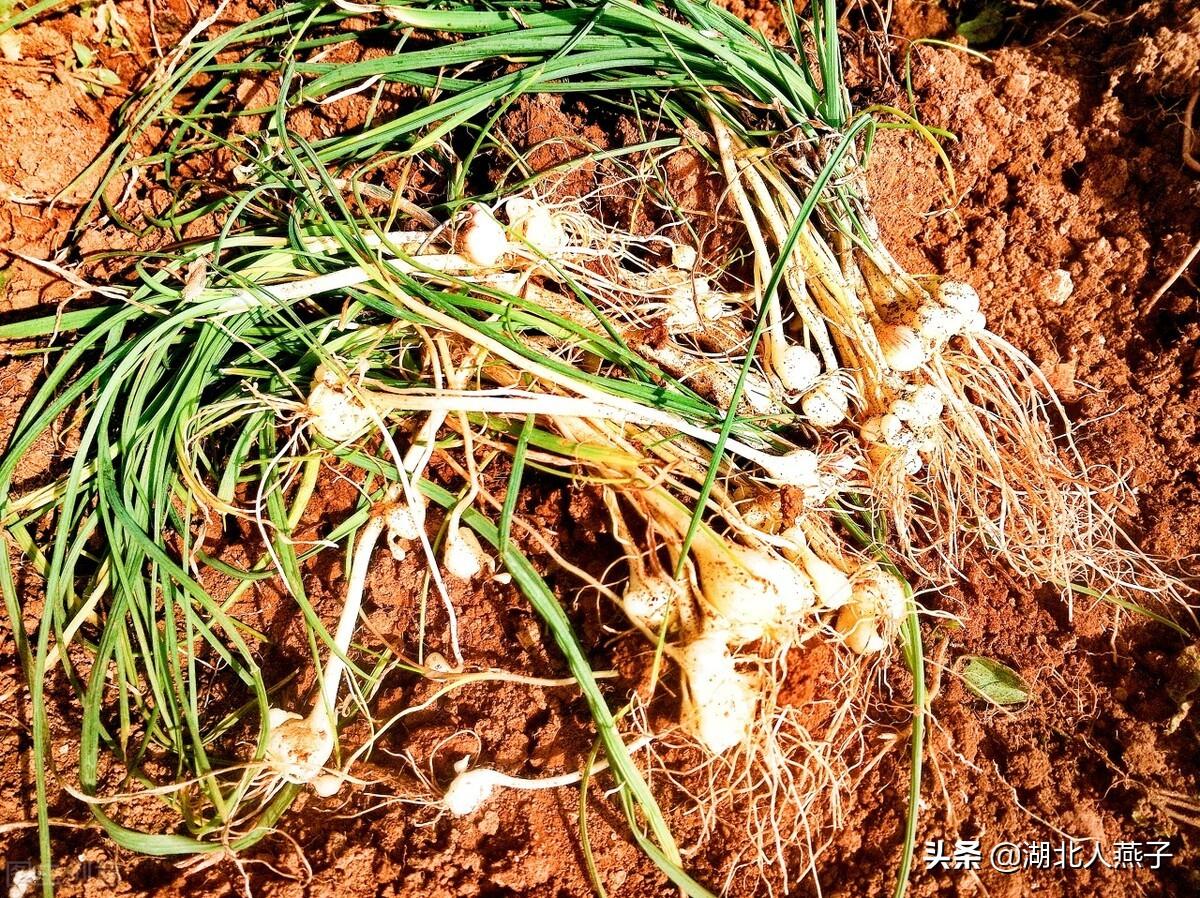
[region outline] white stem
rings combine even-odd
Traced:
[[[318,714],[327,714],[334,719],[340,682],[346,666],[343,656],[348,652],[361,608],[371,556],[385,525],[384,518],[376,515],[371,517],[363,529],[353,556],[351,578],[347,588],[346,601],[343,607],[334,638],[335,649],[324,668],[321,692],[312,712],[314,722]]]
[[[690,423],[672,414],[612,397],[601,399],[546,395],[506,389],[493,390],[463,391],[448,390],[437,393],[422,393],[414,390],[401,393],[367,392],[370,402],[381,410],[398,411],[471,411],[501,415],[533,414],[597,419],[648,426],[666,426],[714,446],[719,439],[719,433]],[[770,465],[778,461],[778,457],[731,438],[726,441],[726,449],[756,464]]]
[[[352,266],[317,276],[237,290],[225,296],[222,301],[222,314],[235,314],[260,307],[264,299],[285,302],[301,299],[341,290],[368,282],[378,277],[378,270],[372,266]],[[412,257],[413,262],[389,256],[385,264],[399,273],[414,276],[437,274],[465,278],[473,276],[483,277],[487,271],[458,253],[423,253]],[[424,236],[421,232],[394,232],[387,235],[387,240],[398,245],[414,242],[413,238]],[[359,236],[369,248],[386,248],[378,235],[366,233]],[[312,248],[332,250],[338,247],[321,243],[325,238],[317,238]],[[572,247],[566,251],[576,255],[590,254],[585,250]]]

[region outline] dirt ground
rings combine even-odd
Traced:
[[[1200,287],[1186,270],[1155,300],[1200,235],[1200,175],[1183,162],[1184,107],[1200,83],[1200,4],[1100,2],[1081,15],[1068,4],[1013,4],[1018,16],[984,60],[914,40],[952,35],[960,4],[907,0],[892,6],[890,41],[878,37],[879,12],[866,3],[843,23],[855,104],[909,106],[903,77],[909,59],[917,116],[958,136],[948,148],[957,194],[926,144],[908,132],[881,131],[869,165],[871,189],[887,244],[909,271],[949,274],[979,288],[991,326],[1031,355],[1068,400],[1088,462],[1121,471],[1136,488],[1124,524],[1148,551],[1179,563],[1200,551]],[[1200,723],[1190,715],[1171,731],[1179,708],[1167,693],[1187,643],[1169,630],[1082,600],[1069,609],[1054,589],[1018,581],[980,558],[960,585],[924,601],[963,617],[965,629],[927,624],[927,641],[940,669],[918,838],[996,843],[1080,839],[1111,854],[1115,843],[1169,839],[1172,856],[1161,868],[926,871],[918,856],[910,895],[1182,896],[1200,893],[1200,846],[1196,826],[1168,813],[1169,793],[1200,796]],[[283,820],[280,833],[239,858],[187,866],[119,851],[92,828],[56,828],[62,895],[129,895],[410,896],[591,895],[576,823],[578,792],[573,790],[500,796],[483,814],[455,821],[361,793],[329,801],[304,794]],[[123,87],[92,97],[65,68],[75,39],[99,47],[101,61],[126,85],[195,18],[185,3],[118,3],[132,27],[128,49],[97,43],[89,21],[72,12],[21,28],[20,60],[0,62],[0,316],[61,302],[71,288],[20,257],[54,257],[87,185],[52,208],[46,204],[106,142]],[[363,774],[387,779],[404,747],[421,758],[441,742],[446,756],[481,745],[497,767],[534,774],[576,767],[592,744],[586,708],[571,690],[495,683],[466,688],[406,723]],[[819,895],[865,898],[892,894],[909,774],[903,726],[881,722],[870,738],[896,744],[857,784],[846,823],[819,862]],[[27,718],[10,638],[0,644],[0,856],[9,876],[36,855]],[[564,670],[532,612],[513,589],[490,583],[483,591],[455,595],[463,636],[484,663],[540,675]],[[614,898],[674,894],[628,837],[619,810],[596,794],[587,816],[603,884]],[[561,488],[532,493],[522,511],[559,535],[574,557],[603,557],[611,548],[597,526],[594,500],[586,491]],[[1018,669],[1034,687],[1034,700],[1017,712],[998,712],[973,699],[951,672],[964,653],[992,656]],[[400,566],[371,582],[371,628],[402,643],[411,629],[416,569]],[[37,375],[38,366],[0,350],[0,438]],[[734,827],[686,859],[701,881],[718,882],[741,832]],[[428,687],[398,681],[378,698],[383,716],[428,695]],[[284,667],[299,629],[263,606]],[[735,0],[729,6],[769,29],[778,25],[766,3]],[[568,110],[535,117],[539,126],[569,132],[580,126]],[[60,795],[53,812],[68,822],[87,824],[87,811]],[[671,822],[686,850],[698,824],[681,811]],[[89,248],[130,240],[112,228],[87,235]],[[622,667],[596,629],[596,665]],[[755,879],[735,877],[730,894],[755,894]],[[585,603],[574,607],[583,626],[599,628]],[[589,139],[619,144],[623,135],[588,134]],[[818,894],[811,876],[793,894]],[[326,512],[353,498],[332,493]],[[70,771],[70,745],[55,761]],[[569,596],[569,577],[550,580]]]

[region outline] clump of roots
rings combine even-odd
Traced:
[[[1059,585],[1067,593],[1080,585],[1100,593],[1116,592],[1136,601],[1176,597],[1181,584],[1135,546],[1116,521],[1127,489],[1115,472],[1086,465],[1076,450],[1069,421],[1053,389],[1035,364],[1003,338],[987,330],[978,295],[969,285],[935,278],[916,279],[903,271],[883,246],[868,206],[861,174],[851,163],[844,175],[860,199],[854,203],[836,201],[801,229],[779,297],[779,320],[795,311],[795,339],[820,351],[825,377],[838,373],[851,379],[862,407],[848,411],[846,424],[857,429],[857,456],[865,482],[861,495],[872,510],[890,522],[898,556],[915,570],[935,580],[954,577],[967,549],[981,545],[1020,575]],[[756,244],[781,248],[800,204],[793,184],[770,157],[752,156],[715,116],[713,124],[737,206]],[[827,415],[808,415],[814,429],[828,429]],[[814,163],[792,160],[793,166],[808,171]],[[846,233],[853,226],[865,240]]]

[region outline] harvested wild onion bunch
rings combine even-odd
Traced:
[[[1099,482],[1074,451],[1054,395],[1031,361],[988,329],[969,285],[904,272],[881,243],[862,177],[872,118],[851,111],[842,81],[833,3],[816,3],[804,25],[783,5],[792,46],[779,49],[729,13],[685,0],[362,5],[301,0],[180,48],[123,110],[121,136],[85,175],[103,174],[97,202],[115,222],[128,210],[110,203],[150,178],[174,193],[170,208],[145,220],[182,241],[142,257],[98,293],[102,302],[0,330],[7,341],[70,336],[16,427],[0,468],[0,521],[45,583],[35,645],[20,645],[33,696],[35,756],[50,752],[42,683],[60,665],[78,689],[82,717],[79,786],[99,822],[122,845],[159,855],[244,849],[265,836],[303,786],[326,796],[350,787],[354,765],[394,723],[373,718],[370,697],[397,668],[442,684],[438,696],[464,683],[499,678],[548,689],[565,683],[477,667],[459,635],[447,579],[510,576],[545,621],[590,709],[634,836],[667,876],[692,896],[708,893],[687,875],[658,800],[691,801],[710,833],[726,808],[749,815],[751,837],[739,862],[779,885],[812,863],[850,781],[873,670],[883,674],[898,644],[913,676],[913,784],[900,883],[911,860],[925,703],[918,607],[900,570],[940,583],[953,577],[966,551],[990,551],[1020,574],[1131,604],[1141,596],[1170,596],[1175,582],[1123,538],[1109,500],[1119,482]],[[498,116],[522,93],[577,93],[617,111],[654,112],[663,135],[605,155],[610,159],[687,150],[710,162],[745,241],[712,249],[649,176],[635,187],[678,225],[643,237],[604,219],[600,201],[562,201],[497,131]],[[613,715],[565,610],[518,546],[514,530],[553,553],[548,537],[514,512],[528,466],[599,490],[621,555],[621,580],[609,583],[558,560],[615,607],[671,670],[679,699],[665,718],[655,692],[630,694],[624,715]],[[414,553],[424,560],[447,625],[417,638],[438,648],[416,661],[354,639],[373,567]],[[268,681],[259,665],[268,635],[249,625],[255,585],[268,580],[294,597],[312,650],[311,695]],[[446,788],[420,782],[408,799],[454,815],[474,812],[498,788],[556,787],[601,771],[580,758],[580,770],[533,782],[468,762]],[[816,716],[787,702],[788,663],[799,649],[829,644],[839,675]],[[75,449],[60,479],[34,490],[16,487],[25,453],[65,418]],[[356,485],[359,503],[318,542],[295,538],[321,484],[335,473]],[[323,620],[306,596],[305,573],[336,546],[348,559],[338,620]],[[310,141],[295,130],[294,117],[361,94],[374,98],[357,122]],[[124,806],[166,802],[188,834],[135,831]],[[262,551],[243,567],[221,556],[221,536],[236,527]],[[32,603],[16,590],[4,555],[0,583],[17,632]],[[213,720],[200,696],[218,667],[232,702]],[[43,857],[49,864],[48,769],[37,768]],[[332,59],[365,36],[392,41],[396,52]],[[501,458],[510,472],[504,499],[490,493],[480,469]],[[672,762],[673,747],[699,752],[701,788]],[[349,715],[368,720],[373,735],[355,746],[338,737]],[[239,108],[244,84],[268,85],[269,106]],[[524,174],[484,184],[486,155]],[[435,456],[460,482],[429,474]],[[646,771],[677,788],[653,794]]]

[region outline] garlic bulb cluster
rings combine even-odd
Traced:
[[[945,407],[940,391],[930,384],[905,387],[901,395],[892,402],[887,413],[869,418],[860,429],[860,435],[873,458],[880,462],[894,453],[902,453],[904,471],[913,476],[921,471],[927,459],[939,446],[938,423]]]
[[[837,618],[836,627],[850,649],[859,654],[871,654],[881,652],[888,644],[885,635],[896,628],[903,620],[907,612],[907,598],[903,583],[894,575],[875,563],[868,563],[856,572],[852,581],[852,592],[849,602],[842,607]]]
[[[690,553],[696,576],[676,581],[660,570],[649,573],[639,555],[630,557],[631,576],[621,602],[628,616],[646,630],[662,627],[673,610],[677,612],[668,651],[681,670],[684,682],[681,726],[711,753],[718,754],[749,741],[756,725],[761,681],[743,669],[762,651],[787,650],[820,605],[830,607],[849,598],[849,583],[833,584],[836,573],[812,558],[816,581],[805,567],[806,556],[794,560],[770,547],[745,545],[725,537],[702,525],[691,542]],[[657,530],[682,540],[690,525],[690,515],[667,495],[648,490],[645,494]],[[741,655],[741,646],[760,642],[748,656]],[[808,549],[801,535],[795,542],[800,553]],[[802,464],[811,471],[811,460],[802,454]]]
[[[669,648],[670,654],[680,667],[683,687],[680,720],[681,727],[710,752],[719,754],[747,741],[755,720],[758,696],[754,678],[738,669],[732,646],[744,641],[745,632],[736,635],[724,628],[725,620],[715,616],[702,614],[704,620],[698,621],[686,587],[661,572],[647,572],[641,562],[635,562],[622,597],[623,610],[628,617],[644,629],[652,632],[662,627],[673,608],[679,612],[680,642]]]
[[[664,268],[642,273],[627,272],[622,279],[623,287],[643,298],[642,309],[648,314],[663,314],[663,322],[672,333],[691,333],[725,316],[727,294],[714,290],[708,278],[695,275],[682,268]]]
[[[892,372],[904,374],[918,370],[953,337],[983,330],[986,326],[986,320],[980,310],[979,296],[971,286],[962,282],[946,281],[939,284],[935,296],[928,297],[919,304],[909,323],[889,324],[878,324],[875,329],[884,361]]]
[[[733,644],[742,644],[765,638],[781,640],[794,633],[802,617],[814,608],[816,597],[812,582],[803,571],[787,559],[769,550],[749,547],[716,539],[704,540],[697,539],[694,543],[702,602],[708,611],[713,625],[727,634]]]
[[[848,646],[858,653],[880,652],[907,611],[906,588],[900,579],[874,563],[863,564],[842,553],[836,538],[818,518],[797,518],[781,529],[781,502],[763,493],[739,498],[749,510],[742,523],[771,534],[764,547],[733,541],[704,526],[694,534],[690,557],[696,572],[689,580],[674,580],[660,570],[649,574],[639,555],[630,556],[631,575],[621,600],[628,618],[650,632],[668,624],[673,638],[666,648],[682,675],[681,728],[712,755],[755,744],[771,724],[771,666],[763,660],[782,652],[819,628],[818,618],[831,613]],[[644,493],[657,532],[682,538],[690,520],[686,511],[663,493]],[[816,473],[815,455],[805,449],[783,456],[805,477]]]

